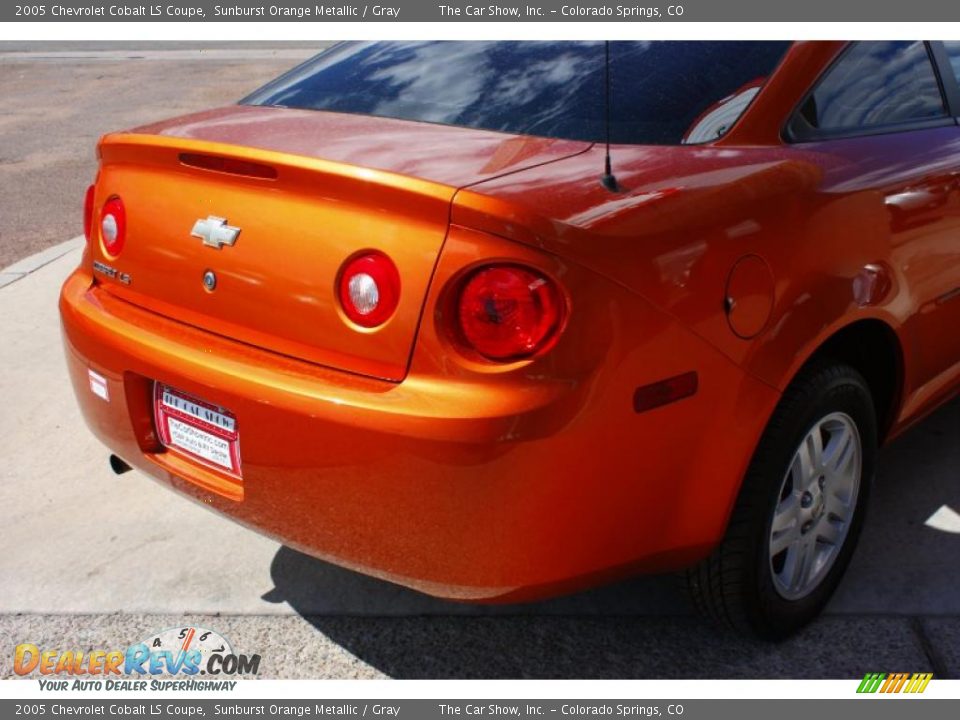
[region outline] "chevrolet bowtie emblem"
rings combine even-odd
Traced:
[[[219,249],[224,245],[233,246],[240,232],[240,228],[228,225],[226,219],[210,215],[205,219],[196,221],[191,232],[191,236],[202,239],[203,243],[208,246]]]

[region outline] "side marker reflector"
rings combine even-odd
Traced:
[[[638,414],[694,395],[698,389],[698,376],[695,370],[648,385],[637,388],[634,394],[634,409]]]
[[[91,392],[105,401],[109,402],[109,391],[106,378],[91,369],[88,369],[89,384]]]

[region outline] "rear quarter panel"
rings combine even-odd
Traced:
[[[955,181],[960,162],[960,128],[942,128],[818,144],[739,147],[614,147],[612,153],[621,193],[610,193],[598,182],[604,157],[602,147],[541,171],[536,169],[459,192],[454,201],[453,221],[547,249],[574,260],[631,289],[686,326],[760,380],[782,391],[807,359],[837,330],[860,319],[881,319],[900,337],[904,369],[904,408],[913,415],[940,397],[927,387],[960,360],[960,349],[931,329],[949,327],[948,312],[931,324],[937,298],[960,285],[960,185]],[[725,303],[732,267],[743,257],[757,256],[770,268],[773,302],[767,319],[753,337],[742,337],[731,328]],[[864,295],[864,285],[877,268],[888,280],[882,294]],[[937,195],[937,204],[908,202],[912,187]]]

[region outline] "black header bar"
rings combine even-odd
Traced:
[[[960,22],[960,3],[955,0],[846,0],[806,0],[802,3],[765,0],[669,0],[665,3],[543,0],[493,2],[453,0],[386,0],[382,3],[350,2],[310,2],[306,0],[275,0],[268,2],[245,0],[179,0],[154,3],[124,2],[103,2],[95,0],[27,1],[1,4],[0,21],[7,22],[321,22],[627,22],[632,23],[691,22]]]

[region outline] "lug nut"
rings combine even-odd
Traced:
[[[813,496],[809,491],[805,491],[801,498],[801,506],[804,508],[809,508],[813,503]]]

